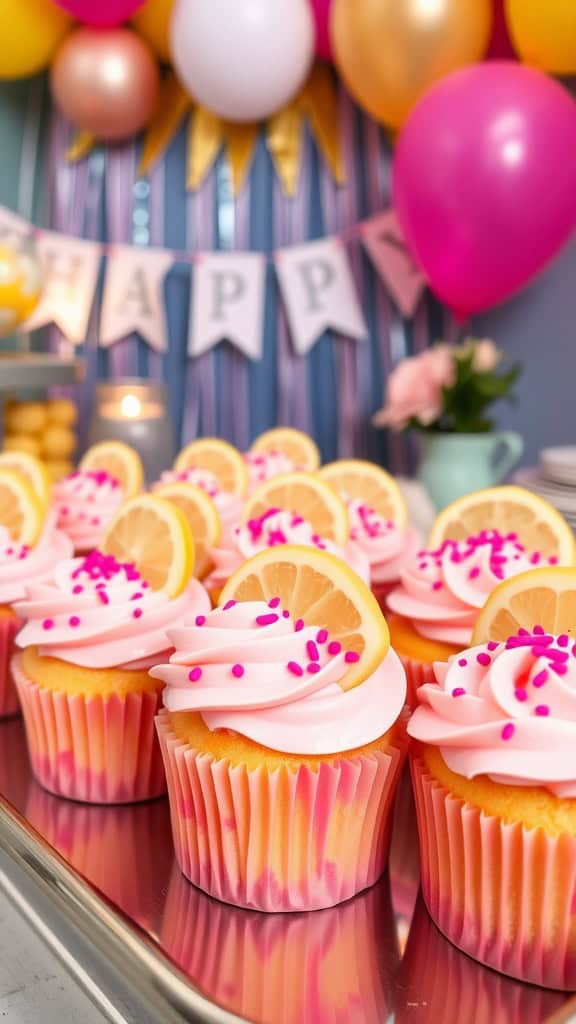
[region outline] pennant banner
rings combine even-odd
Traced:
[[[4,242],[8,241],[12,238],[20,238],[31,235],[33,230],[31,225],[25,220],[4,207],[0,207],[0,242]]]
[[[393,210],[389,210],[361,224],[361,235],[363,243],[378,273],[390,292],[403,316],[409,318],[413,316],[421,296],[426,286],[426,281],[414,262],[406,246],[396,214]]]
[[[173,262],[172,252],[164,250],[126,246],[114,246],[108,252],[108,256],[100,322],[100,345],[106,347],[136,331],[157,352],[162,353],[168,350],[164,295],[164,279]]]
[[[30,331],[51,323],[56,324],[67,338],[78,346],[84,341],[98,277],[102,249],[99,244],[65,236],[49,231],[36,232],[37,253],[43,270],[44,284],[40,301],[33,314],[23,326],[23,330]]]
[[[360,306],[343,242],[337,236],[277,251],[275,255],[277,272],[290,326],[294,346],[298,354],[306,355],[325,330],[331,328],[337,332],[359,340],[367,339],[367,328]]]
[[[193,277],[188,352],[192,356],[201,355],[223,340],[229,341],[252,360],[260,360],[262,351],[264,302],[265,258],[261,253],[204,253],[196,256]]]

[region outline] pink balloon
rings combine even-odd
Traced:
[[[529,282],[556,254],[576,227],[576,104],[562,85],[538,71],[513,62],[488,62],[456,71],[434,86],[415,106],[399,137],[393,167],[393,195],[395,208],[408,244],[434,292],[462,318],[501,303]]]
[[[133,16],[146,0],[54,0],[58,5],[82,23],[93,26],[102,27],[111,27],[119,25]]]
[[[311,5],[315,21],[316,37],[315,47],[317,56],[326,61],[332,61],[333,57],[330,34],[330,13],[332,4],[332,0],[310,0]]]

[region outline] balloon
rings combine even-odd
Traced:
[[[487,62],[454,73],[433,87],[417,105],[399,136],[393,166],[393,202],[408,244],[436,294],[462,318],[499,304],[529,282],[554,256],[576,227],[576,105],[564,87],[540,72],[514,62]]]
[[[177,0],[171,26],[171,43],[174,67],[183,84],[195,100],[228,121],[249,122],[266,118],[286,105],[298,91],[306,78],[312,62],[314,45],[314,24],[308,0],[196,0],[192,4],[185,0]]]
[[[42,288],[42,273],[33,241],[27,238],[14,238],[0,244],[0,337],[9,335],[31,315],[39,300]]]
[[[19,79],[33,75],[47,67],[57,46],[71,23],[71,19],[48,0],[0,0],[0,80]]]
[[[317,56],[326,61],[331,61],[333,56],[329,29],[332,0],[310,0],[315,21],[316,33],[316,52]]]
[[[451,71],[480,59],[485,51],[491,27],[491,0],[364,0],[334,0],[331,19],[331,31],[335,62],[350,91],[360,105],[378,120],[389,126],[399,127],[418,98],[431,84]]]
[[[119,25],[130,18],[143,4],[145,0],[54,0],[58,5],[82,23],[98,27],[113,27]]]
[[[509,28],[514,45],[520,56],[525,62],[556,74],[572,74],[576,72],[576,3],[572,0],[510,0],[506,0],[506,10]]]
[[[499,59],[516,59],[516,54],[510,38],[504,5],[504,0],[493,0],[493,19],[492,30],[485,58],[490,60]]]
[[[171,52],[169,36],[170,22],[176,0],[147,0],[143,7],[132,20],[135,28],[146,40],[164,63],[171,63]]]
[[[89,27],[79,27],[68,36],[58,51],[51,70],[51,86],[53,99],[62,112],[79,128],[107,141],[113,141],[128,138],[143,128],[153,113],[158,99],[159,75],[155,60],[148,46],[133,32],[125,28],[100,30]]]

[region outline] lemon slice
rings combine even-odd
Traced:
[[[343,498],[359,500],[388,521],[393,521],[399,528],[404,528],[408,520],[407,506],[401,490],[392,476],[379,466],[366,460],[356,459],[341,459],[323,466],[318,472],[319,476],[337,490]]]
[[[46,505],[37,495],[28,480],[20,472],[6,468],[0,468],[0,525],[5,527],[14,541],[24,545],[33,546],[38,540],[41,534],[45,519]]]
[[[214,501],[198,486],[185,482],[175,482],[158,487],[154,493],[178,507],[184,515],[192,532],[195,548],[195,558],[194,575],[201,580],[207,575],[212,566],[211,551],[219,542],[221,534],[221,524],[219,514]]]
[[[175,597],[185,589],[193,572],[194,562],[194,541],[187,521],[181,510],[163,498],[154,495],[142,494],[124,503],[106,530],[101,546],[104,552],[112,555],[120,562],[134,564],[144,579],[155,590],[163,590],[170,597]]]
[[[25,452],[9,451],[0,453],[0,468],[7,468],[18,472],[26,478],[41,501],[47,506],[49,503],[52,489],[50,475],[45,465],[36,457]]]
[[[348,513],[343,501],[328,484],[313,475],[303,472],[296,472],[278,475],[260,484],[247,501],[242,516],[243,524],[258,518],[271,508],[281,509],[303,517],[319,537],[332,540],[341,547],[345,546],[349,538],[350,530]]]
[[[249,450],[253,453],[261,453],[280,452],[290,459],[296,469],[311,472],[315,471],[320,465],[321,459],[319,449],[313,440],[305,433],[296,429],[288,427],[278,427],[267,431],[257,437]]]
[[[433,525],[428,544],[430,550],[438,549],[445,539],[461,540],[487,529],[497,529],[503,536],[513,531],[529,552],[539,552],[545,558],[556,557],[561,564],[569,565],[574,562],[576,552],[574,535],[568,523],[554,507],[542,498],[523,488],[511,485],[476,491],[456,500],[441,512]]]
[[[490,595],[477,619],[473,634],[473,644],[481,644],[491,640],[500,642],[517,633],[522,627],[531,633],[536,625],[553,634],[566,634],[576,640],[576,567],[543,567],[523,573],[508,579],[499,584]]]
[[[174,471],[183,472],[193,467],[210,471],[217,479],[222,490],[232,493],[242,497],[247,493],[249,479],[247,467],[241,454],[236,448],[227,442],[217,438],[202,438],[188,444],[178,455],[174,464]]]
[[[88,449],[79,463],[80,471],[93,472],[104,471],[117,480],[121,487],[125,497],[130,498],[136,495],[142,490],[144,477],[142,463],[139,455],[133,448],[123,442],[115,441],[105,441],[94,445]]]
[[[331,639],[340,641],[344,650],[356,652],[360,659],[350,667],[339,684],[346,690],[357,686],[376,669],[388,652],[390,644],[388,627],[377,602],[369,589],[343,561],[327,552],[314,548],[287,545],[264,550],[245,562],[227,582],[220,596],[219,605],[223,607],[229,600],[242,601],[268,601],[278,597],[282,608],[290,612],[294,620],[302,619],[305,624],[327,629]]]

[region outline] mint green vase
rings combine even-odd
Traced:
[[[457,498],[475,490],[493,486],[503,481],[520,460],[524,447],[522,436],[514,432],[495,432],[491,433],[465,434],[421,433],[421,458],[418,475],[438,511]]]

